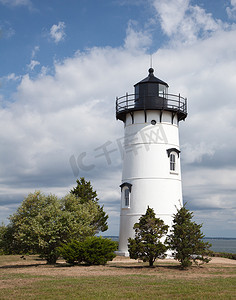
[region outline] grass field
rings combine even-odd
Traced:
[[[154,268],[150,268],[144,263],[138,262],[123,258],[117,258],[105,266],[69,266],[62,261],[54,266],[45,265],[45,261],[41,260],[36,256],[27,256],[25,261],[18,256],[0,256],[0,299],[236,299],[236,262],[231,260],[215,258],[207,265],[200,268],[194,267],[186,271],[179,270],[178,265],[175,261],[167,260],[157,262]]]

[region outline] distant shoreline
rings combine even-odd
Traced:
[[[223,240],[236,240],[236,238],[232,238],[220,237],[205,237],[202,239],[210,239]]]
[[[205,237],[202,239],[209,239],[224,240],[236,240],[236,238],[226,237]],[[113,239],[114,238],[116,240],[120,239],[119,238],[119,236],[104,236],[106,235],[102,236],[105,238],[109,238]]]
[[[208,242],[212,245],[211,246],[210,250],[217,252],[229,253],[236,254],[236,238],[220,237],[205,237],[203,238],[204,242]],[[119,241],[119,236],[104,236],[104,238],[109,238],[117,242]]]

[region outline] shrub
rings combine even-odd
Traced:
[[[236,255],[235,253],[219,252],[212,252],[211,256],[214,257],[221,257],[225,258],[232,259],[236,260]]]
[[[82,242],[77,241],[73,241],[60,247],[60,254],[66,261],[66,262],[74,264],[75,263],[79,263],[84,262],[90,265],[96,265],[105,264],[109,261],[115,257],[114,251],[118,248],[116,242],[110,240],[105,238],[92,236],[93,237],[88,237]]]
[[[114,252],[117,248],[116,244],[115,242],[110,240],[111,239],[106,239],[101,237],[97,237],[93,236],[94,237],[87,237],[84,242],[84,246],[85,250],[84,255],[84,262],[91,265],[98,265],[102,264],[103,265],[107,263],[107,261],[111,261],[115,256]]]
[[[66,244],[59,248],[60,255],[65,259],[67,263],[72,263],[70,264],[78,263],[82,262],[84,254],[84,247],[83,242],[80,242],[75,240],[67,244]]]

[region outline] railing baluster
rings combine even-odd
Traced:
[[[159,95],[159,101],[149,102],[149,101],[147,103],[144,101],[142,107],[138,106],[137,107],[138,111],[140,109],[159,109],[163,110],[164,109],[178,111],[184,114],[187,114],[187,98],[181,97],[181,95],[180,94],[176,95],[172,94],[165,94],[163,90]],[[120,97],[116,97],[116,110],[117,114],[121,113],[121,114],[128,110],[136,110],[135,101],[136,97],[135,94],[130,94],[130,96],[127,92],[124,96]],[[148,103],[148,107],[145,106]]]

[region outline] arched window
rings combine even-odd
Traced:
[[[167,149],[167,153],[169,158],[170,167],[168,168],[170,168],[170,172],[172,173],[176,173],[177,175],[178,171],[178,162],[180,150],[179,150],[175,148],[169,148],[171,149]]]
[[[120,184],[121,190],[121,194],[122,204],[122,208],[130,208],[130,197],[132,184],[126,182],[121,185]]]
[[[130,205],[130,192],[128,188],[126,188],[128,187],[124,188],[124,205],[125,207],[129,207]]]
[[[170,171],[176,171],[176,159],[175,154],[171,153],[173,154],[170,154]]]

